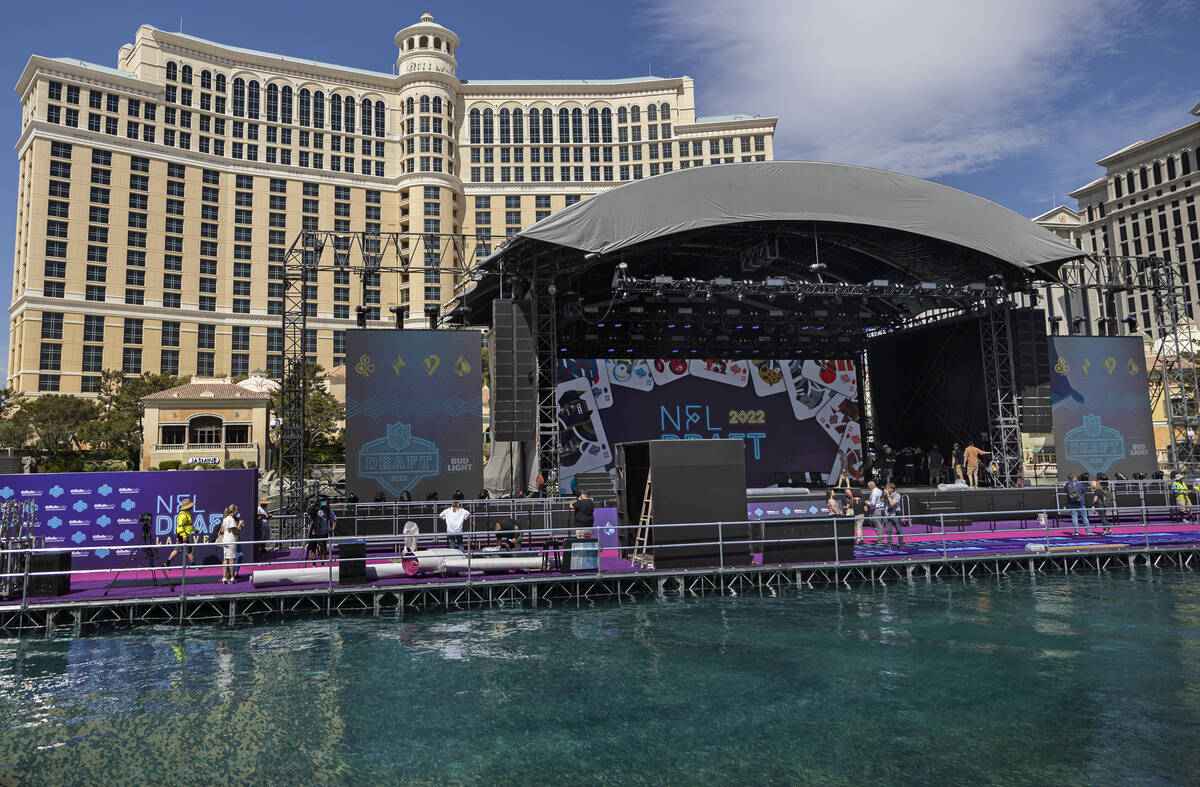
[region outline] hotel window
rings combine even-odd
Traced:
[[[211,352],[197,352],[197,373],[199,376],[210,377],[214,375],[214,368],[215,354]],[[210,430],[202,428],[197,429],[195,435],[197,442],[202,442],[215,443],[219,442],[220,432],[220,426],[213,426],[211,432],[211,434],[216,436],[209,438]]]
[[[163,349],[160,354],[160,372],[164,374],[178,375],[179,371],[179,350]]]
[[[123,348],[122,363],[122,372],[126,374],[141,374],[142,370],[141,354],[142,354],[141,348],[129,347]]]
[[[38,392],[56,392],[60,390],[60,379],[59,375],[47,374],[39,374],[38,381]]]
[[[103,347],[98,345],[84,345],[82,355],[81,371],[87,373],[98,373],[103,371]]]
[[[39,369],[47,371],[61,371],[61,360],[62,348],[60,344],[43,342],[40,346],[40,350]]]
[[[104,342],[104,317],[97,315],[84,315],[84,323],[83,340],[86,342]]]
[[[43,312],[41,320],[41,339],[62,340],[63,314],[54,312]]]

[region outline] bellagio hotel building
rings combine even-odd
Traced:
[[[499,240],[599,191],[684,168],[771,159],[775,118],[753,116],[697,117],[692,79],[647,77],[609,80],[464,80],[457,75],[457,36],[427,15],[395,35],[398,56],[394,73],[362,70],[237,48],[144,26],[119,50],[116,69],[67,58],[31,57],[16,87],[22,108],[8,383],[20,392],[93,393],[103,369],[208,377],[241,376],[259,368],[279,377],[283,363],[284,260],[300,231],[456,234]],[[391,305],[401,307],[411,327],[425,326],[425,306],[450,300],[468,258],[438,266],[360,276],[328,264],[304,285],[309,307],[305,353],[328,369],[345,362],[345,334],[362,306],[370,326],[392,325]],[[463,256],[485,255],[493,245],[470,243]]]

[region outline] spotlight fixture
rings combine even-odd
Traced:
[[[1002,275],[998,273],[992,274],[987,277],[987,283],[994,287],[1004,286],[1004,279]]]
[[[814,262],[808,266],[810,271],[816,273],[827,269],[827,264],[819,262]]]

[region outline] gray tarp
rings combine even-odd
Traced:
[[[602,254],[664,236],[706,227],[762,221],[838,222],[892,228],[957,244],[1025,269],[1079,257],[1083,252],[1031,221],[995,203],[963,191],[910,176],[856,166],[826,163],[778,161],[711,166],[678,171],[624,185],[554,214],[516,236]]]

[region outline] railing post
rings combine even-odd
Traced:
[[[948,558],[946,539],[945,517],[945,513],[939,513],[940,532],[942,551],[943,549],[943,561],[947,560]]]
[[[184,621],[187,594],[186,587],[186,582],[187,568],[189,563],[188,556],[187,547],[193,545],[184,543],[181,555],[182,564],[181,573],[180,615],[179,622],[181,626]]]
[[[328,570],[328,592],[331,596],[333,581],[332,576],[333,564],[332,547],[333,549],[332,536],[333,535],[325,536],[327,554],[326,554]]]
[[[1049,529],[1050,531],[1048,512],[1042,511],[1040,517],[1044,526],[1044,543],[1048,554],[1050,545],[1049,538]]]
[[[718,535],[719,557],[719,563],[720,573],[724,573],[725,568],[724,563],[723,525],[723,522],[718,522]]]
[[[835,567],[840,566],[839,543],[837,528],[838,519],[834,517],[831,517],[831,522],[833,530],[833,539],[835,555]]]

